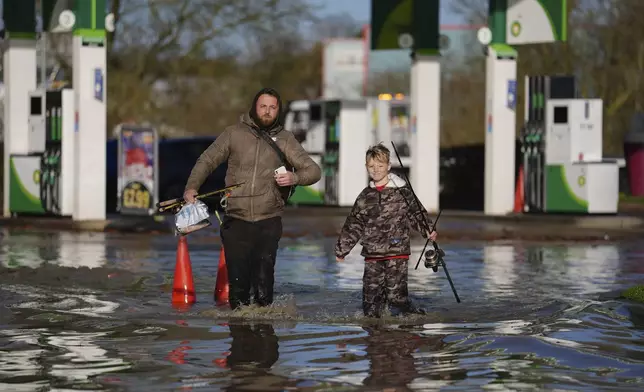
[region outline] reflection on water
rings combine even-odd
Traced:
[[[407,332],[377,328],[365,328],[369,335],[365,340],[365,352],[369,362],[368,376],[361,382],[364,385],[376,388],[406,386],[420,376],[413,353],[419,351],[422,347],[422,351],[439,351],[443,345],[440,337],[429,339],[416,335],[411,335]]]
[[[106,262],[106,233],[82,233],[56,232],[33,235],[4,235],[4,240],[1,247],[2,265],[8,268],[26,267],[35,268],[40,267],[43,263],[47,263],[64,267],[82,267],[95,268],[103,266]]]
[[[58,265],[65,267],[81,267],[96,268],[102,266],[106,263],[105,233],[72,233],[62,232],[57,234],[59,235],[59,259],[56,261]]]
[[[497,296],[514,295],[513,288],[517,282],[518,276],[516,270],[516,262],[515,247],[508,245],[492,245],[483,247],[483,284],[485,292]]]
[[[567,282],[574,286],[577,294],[587,294],[595,292],[605,287],[613,284],[619,271],[620,257],[619,251],[617,247],[613,245],[598,245],[594,246],[574,246],[554,248],[555,247],[544,248],[543,253],[543,265],[554,272],[559,271],[564,275]],[[564,260],[564,263],[557,263],[556,260]]]
[[[250,311],[234,320],[228,310],[212,310],[212,293],[215,283],[219,249],[204,237],[195,237],[189,244],[198,302],[192,310],[178,314],[171,307],[165,286],[175,267],[176,238],[171,236],[127,236],[99,233],[57,233],[39,234],[5,231],[0,246],[0,297],[5,305],[0,311],[0,390],[106,390],[110,388],[138,391],[177,390],[437,390],[448,387],[455,390],[584,389],[636,390],[644,371],[644,308],[618,301],[600,300],[600,296],[643,281],[644,244],[564,244],[452,243],[443,245],[450,273],[463,302],[456,304],[443,270],[414,269],[423,243],[413,243],[408,284],[414,301],[431,311],[425,318],[388,317],[377,324],[361,316],[361,292],[364,263],[358,245],[342,264],[333,257],[334,239],[283,239],[276,264],[276,291],[280,302],[287,298],[293,312]]]
[[[599,317],[607,312],[624,311],[621,307],[610,309],[617,304],[586,305],[551,313],[541,320],[485,323],[442,323],[402,326],[361,326],[301,323],[289,326],[266,322],[258,324],[234,324],[209,328],[184,326],[185,340],[167,340],[178,331],[159,330],[149,335],[157,338],[142,340],[133,339],[126,345],[117,345],[120,356],[132,357],[137,353],[147,353],[146,357],[139,356],[141,363],[126,374],[119,374],[120,385],[132,385],[134,390],[153,390],[165,387],[169,388],[208,387],[214,390],[248,390],[279,391],[297,388],[359,390],[435,390],[445,387],[466,390],[495,389],[576,390],[585,387],[607,387],[611,390],[638,390],[644,370],[644,334],[625,319],[619,324],[608,322],[617,315]],[[163,369],[163,376],[148,378]],[[171,369],[162,365],[172,363]]]
[[[489,245],[483,247],[483,270],[481,275],[484,289],[487,293],[496,296],[510,296],[515,295],[518,288],[526,285],[525,278],[531,275],[547,290],[551,290],[553,285],[563,285],[566,289],[564,295],[583,295],[597,293],[613,285],[620,271],[620,253],[618,247],[614,245],[597,245],[589,246],[579,245],[557,246],[542,246],[525,248],[507,245]]]
[[[245,325],[239,325],[231,324],[229,327],[232,340],[230,353],[226,359],[226,365],[232,369],[242,368],[246,365],[261,369],[268,369],[276,362],[279,356],[278,351],[279,346],[277,337],[271,324]]]
[[[76,314],[103,318],[107,317],[119,307],[118,303],[106,299],[98,298],[96,294],[88,293],[79,294],[69,293],[51,293],[38,288],[15,285],[4,288],[21,294],[25,297],[24,301],[12,306],[12,308],[21,309],[30,309],[51,311],[55,311],[59,313]]]
[[[106,390],[110,385],[136,391],[207,389],[212,390],[251,390],[274,391],[329,388],[333,390],[437,390],[444,386],[461,390],[500,389],[573,390],[602,387],[612,390],[638,390],[644,370],[644,334],[625,319],[618,324],[619,314],[604,315],[621,309],[588,304],[558,312],[536,322],[431,324],[402,327],[390,326],[348,326],[309,324],[286,326],[272,323],[238,324],[209,328],[192,327],[181,322],[182,328],[149,328],[116,336],[110,332],[85,333],[44,329],[5,329],[0,336],[0,386],[8,390],[36,391],[43,387],[72,388],[76,390]],[[185,340],[167,340],[176,335],[183,335]]]
[[[281,384],[286,380],[282,377],[274,376],[269,371],[279,358],[279,341],[272,324],[241,325],[230,324],[229,329],[231,340],[228,354],[219,365],[230,369],[231,373],[227,390],[234,390],[259,388],[258,390],[277,388],[279,390]],[[253,377],[247,377],[250,373]]]
[[[108,334],[104,332],[85,333],[69,331],[54,331],[44,328],[36,329],[10,329],[0,330],[0,389],[8,391],[26,391],[49,390],[49,388],[72,388],[76,390],[103,390],[102,386],[93,380],[95,375],[117,372],[130,368],[132,366],[120,358],[113,357],[104,349],[100,347],[98,342]]]

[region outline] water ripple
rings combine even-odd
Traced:
[[[176,238],[169,236],[130,237],[111,234],[34,234],[5,231],[0,249],[0,298],[5,306],[0,309],[0,389],[17,391],[64,390],[122,390],[145,391],[201,389],[304,390],[380,390],[391,388],[414,390],[639,390],[644,370],[644,307],[620,300],[613,293],[644,279],[644,244],[586,244],[459,243],[445,244],[446,260],[462,302],[457,305],[443,271],[435,273],[422,267],[413,269],[423,243],[413,243],[409,272],[409,289],[414,301],[429,311],[427,316],[401,317],[389,313],[380,321],[367,320],[360,314],[363,262],[356,247],[343,263],[335,263],[332,238],[283,239],[276,268],[276,305],[266,309],[251,308],[238,312],[213,307],[212,299],[219,255],[218,242],[204,234],[192,238],[190,250],[198,303],[186,312],[169,307],[169,289],[175,262]]]
[[[101,340],[105,338],[108,333],[85,333],[69,331],[55,331],[42,328],[37,329],[5,329],[0,331],[0,380],[5,390],[33,390],[46,387],[62,388],[67,387],[71,389],[79,386],[95,390],[103,390],[102,386],[91,378],[97,375],[122,371],[131,368],[131,364],[118,357],[112,357],[106,349],[100,347]]]

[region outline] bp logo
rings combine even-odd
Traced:
[[[41,171],[39,170],[35,170],[33,173],[32,178],[35,184],[39,184],[40,182],[41,175]]]
[[[513,37],[518,37],[521,32],[521,25],[518,21],[514,21],[511,26],[511,33]]]
[[[579,186],[582,187],[585,185],[586,180],[585,175],[580,175],[577,180]]]

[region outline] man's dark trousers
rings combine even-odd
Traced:
[[[225,215],[220,231],[225,253],[228,272],[229,286],[229,302],[232,310],[242,305],[250,305],[250,290],[253,289],[255,303],[261,306],[266,306],[273,303],[274,269],[279,241],[282,234],[282,221],[280,216],[254,222],[249,222]]]

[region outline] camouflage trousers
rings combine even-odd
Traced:
[[[397,308],[404,312],[412,311],[411,301],[408,296],[408,259],[399,259],[391,259],[365,262],[363,281],[363,312],[366,317],[381,317],[383,308],[387,305]]]

